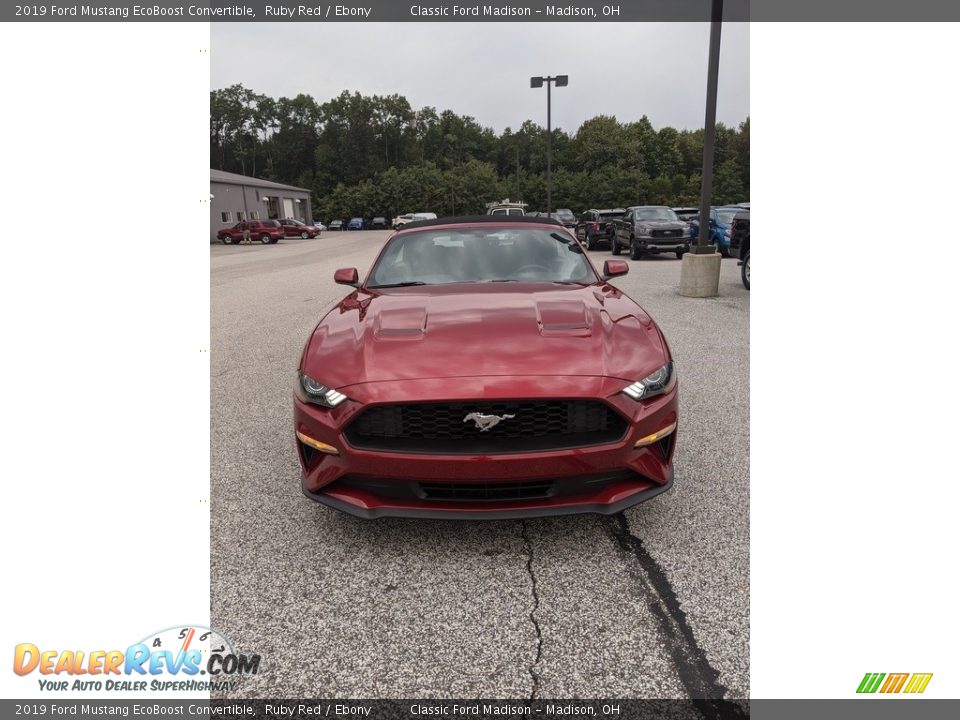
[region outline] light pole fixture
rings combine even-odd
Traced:
[[[551,116],[551,87],[554,83],[558,87],[564,87],[568,85],[568,75],[560,75],[556,76],[536,77],[530,77],[530,88],[542,88],[545,82],[547,86],[547,175],[546,179],[547,185],[547,209],[548,217],[552,209],[552,200],[551,196],[552,190],[552,139]]]
[[[716,130],[716,112],[723,0],[712,0],[708,60],[707,85],[704,130],[703,161],[701,176],[701,195],[699,211],[699,233],[696,244],[691,250],[696,254],[714,253],[713,249],[708,245],[710,234],[711,202],[713,179],[714,154]]]

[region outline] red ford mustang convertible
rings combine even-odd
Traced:
[[[362,284],[355,268],[336,271],[335,281],[356,288],[319,322],[303,350],[295,386],[294,425],[304,493],[310,498],[353,515],[487,519],[591,512],[611,515],[669,489],[678,418],[677,380],[668,345],[657,325],[632,299],[606,281],[629,270],[626,263],[610,259],[599,275],[576,240],[557,222],[543,218],[484,216],[409,223],[387,241]]]

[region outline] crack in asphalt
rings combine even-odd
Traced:
[[[533,605],[529,614],[530,620],[534,627],[537,639],[537,647],[535,659],[528,669],[532,682],[532,688],[529,700],[535,700],[540,690],[540,677],[536,669],[542,657],[543,639],[539,622],[536,615],[540,605],[540,601],[536,576],[533,569],[533,545],[528,533],[527,520],[521,520],[521,536],[524,540],[527,552],[527,572],[531,582],[531,592],[533,600]]]
[[[624,554],[629,554],[637,560],[642,571],[640,575],[646,593],[648,605],[659,626],[660,634],[667,646],[680,680],[697,710],[708,720],[723,720],[748,717],[741,706],[733,701],[724,699],[729,689],[719,683],[719,671],[712,667],[704,651],[698,644],[678,598],[665,572],[643,545],[641,539],[632,534],[626,516],[622,512],[606,519],[608,530]]]

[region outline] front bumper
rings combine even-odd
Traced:
[[[585,513],[613,514],[669,490],[673,479],[672,457],[676,441],[676,431],[666,440],[635,449],[636,441],[677,422],[677,388],[665,396],[638,403],[619,393],[625,381],[611,378],[491,378],[486,381],[486,392],[472,400],[585,398],[602,400],[628,420],[626,433],[619,440],[594,446],[507,454],[445,454],[362,450],[349,445],[343,431],[362,409],[372,404],[403,402],[448,402],[447,381],[413,381],[401,383],[369,383],[340,389],[351,399],[334,409],[321,408],[294,398],[294,430],[335,449],[338,454],[312,453],[297,439],[302,491],[310,499],[362,518],[401,517],[492,519]],[[527,487],[550,487],[537,497],[525,497],[522,489],[512,498],[509,490]],[[442,499],[428,490],[439,487],[454,490]]]
[[[678,251],[688,252],[690,248],[691,238],[645,238],[641,237],[636,239],[642,252],[649,254],[670,253],[674,253]]]

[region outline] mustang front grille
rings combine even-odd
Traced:
[[[494,501],[518,500],[544,498],[549,496],[553,488],[553,481],[544,481],[505,483],[420,483],[420,488],[425,498],[431,500]]]
[[[627,421],[602,402],[590,400],[520,401],[405,404],[373,406],[362,411],[345,430],[346,439],[353,447],[389,451],[461,454],[526,452],[587,446],[617,441],[623,437],[627,428]]]

